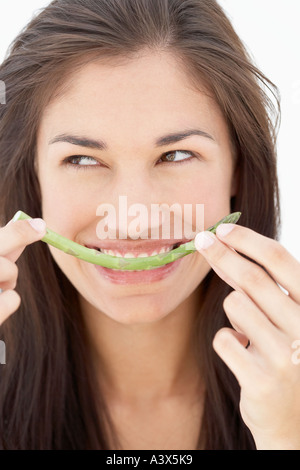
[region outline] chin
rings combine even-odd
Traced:
[[[97,301],[93,303],[94,308],[102,315],[104,315],[114,321],[124,325],[137,325],[153,323],[161,320],[167,316],[172,310],[171,308],[162,308],[162,301],[153,302],[153,298],[148,302],[143,299],[137,299],[136,297],[131,300],[124,299],[117,302],[118,305],[113,305],[109,308],[107,302],[104,309]]]

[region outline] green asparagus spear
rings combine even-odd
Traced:
[[[94,264],[113,269],[122,270],[148,270],[165,265],[196,251],[194,240],[181,245],[167,253],[163,253],[148,257],[134,258],[129,258],[117,257],[105,254],[93,249],[85,247],[62,236],[47,228],[46,235],[40,240],[57,248],[66,253],[88,262]],[[215,234],[217,226],[223,223],[236,223],[240,217],[241,212],[235,212],[225,217],[213,226],[207,229],[207,230]],[[30,219],[32,218],[20,210],[14,216],[13,221]]]

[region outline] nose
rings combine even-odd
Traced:
[[[158,182],[151,173],[140,164],[136,164],[137,168],[133,169],[128,167],[119,172],[118,176],[116,177],[108,195],[110,202],[109,204],[100,204],[97,209],[97,215],[105,218],[105,226],[106,238],[113,239],[139,239],[160,238],[160,230],[164,222],[166,209],[161,208],[161,204],[163,196],[162,192],[164,188],[158,187]]]

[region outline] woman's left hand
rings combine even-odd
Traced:
[[[222,224],[218,228],[215,236],[209,232],[202,232],[196,236],[195,246],[219,276],[234,289],[224,300],[223,307],[234,329],[223,328],[217,332],[213,344],[214,349],[235,375],[241,387],[240,408],[243,420],[252,433],[257,449],[300,449],[300,267],[300,263],[282,246],[275,240],[268,238],[242,226],[231,224]],[[256,261],[260,266],[242,257],[235,250]],[[282,290],[280,286],[284,288],[287,293]]]

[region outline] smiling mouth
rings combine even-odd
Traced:
[[[154,249],[146,251],[141,250],[134,249],[136,250],[113,249],[105,249],[98,246],[86,245],[88,247],[100,252],[101,253],[115,257],[128,258],[141,258],[155,256],[159,254],[168,253],[190,240],[183,240],[185,241],[175,243],[175,244],[168,246],[164,246],[160,248],[154,250]]]

